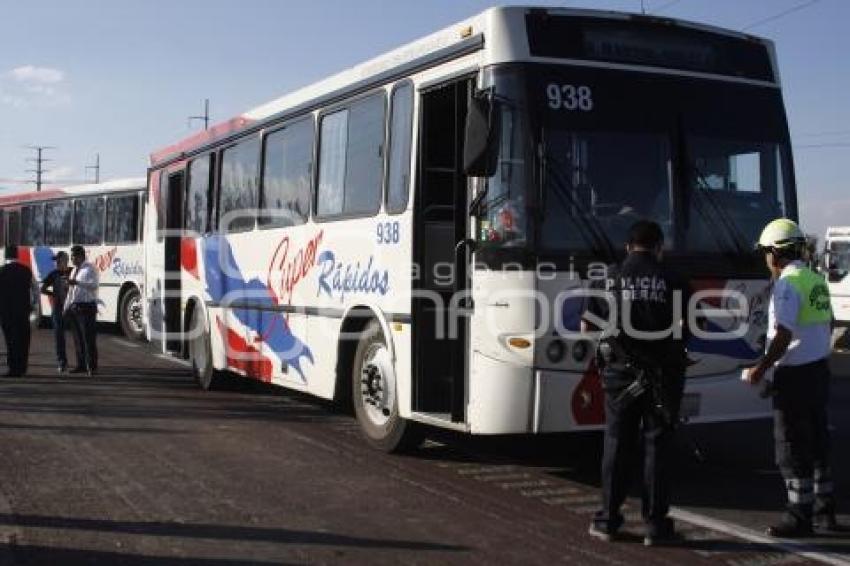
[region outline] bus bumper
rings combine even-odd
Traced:
[[[601,429],[604,424],[604,394],[596,372],[577,373],[542,370],[535,372],[535,392],[532,410],[535,416],[532,432],[538,433]],[[771,416],[772,405],[770,399],[760,397],[760,387],[750,386],[740,381],[740,377],[738,373],[687,379],[680,413],[688,422],[705,423],[767,418]]]
[[[583,373],[564,371],[540,370],[504,362],[476,352],[471,376],[467,417],[470,433],[482,434],[546,433],[601,429],[604,425],[604,393],[598,373],[593,366]],[[736,373],[688,379],[682,403],[681,413],[689,422],[704,423],[766,418],[771,416],[771,400],[760,397],[760,388],[742,383]]]

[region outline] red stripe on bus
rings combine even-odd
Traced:
[[[259,349],[251,345],[235,331],[225,325],[221,320],[217,318],[219,330],[226,338],[226,361],[228,368],[244,371],[246,375],[264,382],[270,382],[273,371],[272,362],[261,353]]]

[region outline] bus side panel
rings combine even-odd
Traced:
[[[131,284],[141,291],[144,274],[144,254],[143,243],[139,243],[108,245],[102,247],[95,263],[100,277],[99,299],[102,303],[99,309],[99,320],[112,323],[118,322],[120,291],[126,284]]]
[[[145,207],[144,239],[144,263],[145,267],[143,308],[147,338],[152,342],[161,341],[163,337],[164,321],[161,297],[163,284],[164,260],[163,241],[158,239],[157,230],[160,221],[159,216],[162,210],[160,202],[161,194],[160,179],[161,171],[151,171],[149,179],[148,203]]]
[[[534,386],[533,379],[533,347],[522,348],[513,346],[508,342],[512,338],[524,339],[533,346],[535,325],[534,272],[524,271],[494,271],[476,270],[473,275],[473,296],[475,308],[471,324],[468,420],[471,432],[491,434],[529,432],[531,428]]]

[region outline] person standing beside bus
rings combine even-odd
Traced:
[[[27,371],[31,334],[30,319],[33,309],[33,299],[34,281],[31,269],[18,261],[18,248],[14,245],[6,247],[5,254],[7,262],[0,270],[0,320],[7,350],[7,377],[22,377]]]
[[[56,353],[59,373],[64,373],[67,369],[67,360],[65,336],[65,324],[64,307],[68,289],[68,281],[71,269],[69,267],[69,256],[65,251],[60,251],[52,257],[56,264],[56,268],[49,273],[43,281],[40,290],[42,294],[47,295],[50,299],[52,324],[54,333]]]
[[[814,525],[830,531],[837,530],[830,458],[827,409],[830,377],[829,357],[831,352],[832,312],[828,287],[824,278],[804,265],[806,238],[795,222],[785,218],[772,221],[764,228],[758,243],[774,281],[768,314],[768,339],[765,356],[754,366],[746,369],[743,378],[751,384],[759,384],[769,369],[775,369],[773,380],[774,433],[776,461],[786,485],[788,504],[781,521],[767,528],[768,535],[779,537],[796,537],[812,535]]]
[[[656,222],[641,220],[631,226],[626,246],[627,256],[621,266],[611,268],[606,279],[604,295],[590,297],[582,322],[582,332],[602,331],[597,356],[605,392],[606,426],[601,474],[602,478],[603,506],[595,515],[589,528],[589,535],[609,542],[616,536],[624,521],[621,511],[633,477],[640,469],[637,457],[643,442],[643,470],[642,515],[646,525],[644,544],[648,546],[670,542],[678,539],[672,519],[668,518],[670,485],[670,451],[684,387],[686,360],[682,314],[685,309],[674,306],[677,300],[687,305],[688,284],[662,264],[664,234]]]
[[[74,245],[71,249],[71,260],[74,266],[68,281],[69,288],[65,306],[66,311],[70,314],[75,338],[75,345],[77,365],[70,373],[85,373],[92,375],[97,372],[98,362],[98,356],[96,340],[96,324],[99,281],[97,271],[93,265],[86,260],[85,249],[79,245]]]

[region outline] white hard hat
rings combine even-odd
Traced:
[[[781,248],[793,246],[805,242],[805,236],[796,223],[788,218],[781,218],[772,221],[766,225],[762,232],[758,242],[758,247],[763,248]]]

